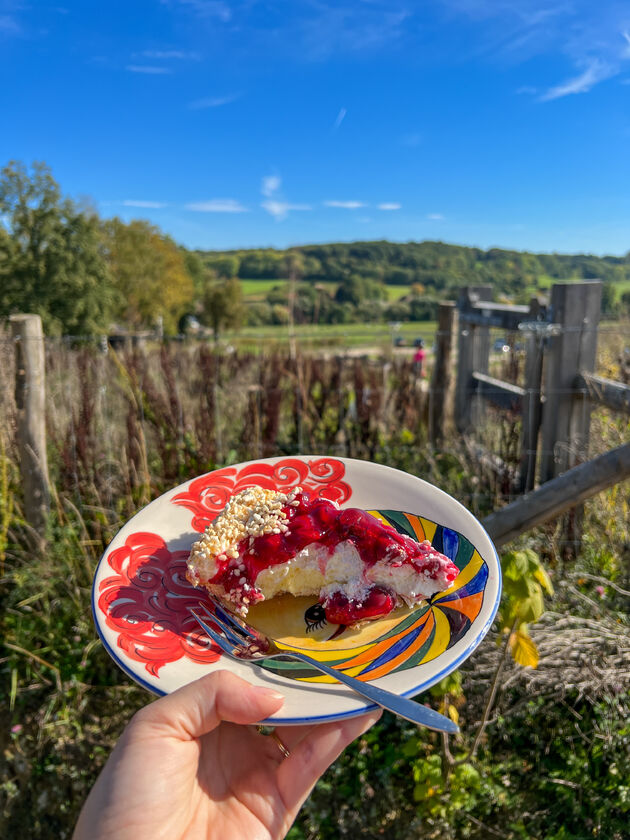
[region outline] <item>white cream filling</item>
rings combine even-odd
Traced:
[[[319,595],[320,591],[331,587],[337,589],[354,581],[363,581],[363,563],[354,545],[347,541],[339,544],[331,555],[326,547],[316,543],[309,544],[293,558],[285,563],[275,565],[261,571],[256,578],[255,585],[262,593],[266,600],[282,592],[286,592],[295,595]]]
[[[366,579],[374,584],[380,585],[399,594],[409,605],[429,597],[441,588],[436,580],[423,573],[419,574],[410,563],[404,563],[400,566],[393,566],[384,561],[379,561],[366,571]]]
[[[407,604],[411,605],[429,597],[442,588],[439,581],[425,574],[419,574],[412,564],[391,565],[391,560],[383,559],[366,569],[357,550],[352,542],[346,541],[337,545],[332,553],[324,546],[314,543],[308,545],[287,562],[270,566],[259,573],[253,585],[267,600],[284,593],[300,596],[311,595],[323,598],[330,597],[334,592],[341,591],[351,600],[363,601],[371,585],[379,585],[399,595]],[[211,579],[216,572],[216,563],[213,557],[197,551],[193,571],[203,582]]]

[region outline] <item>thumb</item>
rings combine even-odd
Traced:
[[[284,698],[280,693],[272,689],[252,685],[243,679],[227,671],[219,670],[205,676],[148,705],[134,716],[133,726],[142,727],[145,733],[149,730],[159,730],[165,735],[185,740],[190,740],[200,737],[215,728],[224,720],[239,724],[252,724],[268,717],[280,708]]]

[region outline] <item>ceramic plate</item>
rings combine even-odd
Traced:
[[[373,707],[348,689],[300,663],[275,662],[263,667],[229,660],[202,635],[188,610],[204,600],[204,592],[194,588],[184,579],[189,548],[232,495],[249,486],[259,485],[285,492],[297,486],[345,506],[365,509],[417,540],[427,539],[457,565],[461,572],[451,587],[411,610],[400,608],[385,619],[364,624],[360,629],[327,625],[315,599],[283,597],[252,607],[247,620],[289,648],[297,648],[362,680],[369,680],[397,694],[412,696],[430,687],[459,666],[473,652],[490,627],[498,607],[502,585],[497,551],[479,522],[458,502],[424,480],[379,464],[335,457],[298,456],[267,459],[226,467],[189,481],[161,496],[138,513],[119,532],[99,562],[93,585],[93,609],[97,630],[108,652],[125,672],[156,695],[168,693],[214,669],[229,669],[251,682],[280,689],[286,703],[272,722],[279,724],[321,722],[355,716]]]

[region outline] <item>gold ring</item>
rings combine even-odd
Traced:
[[[275,731],[275,727],[261,725],[257,725],[256,728],[259,733],[265,737],[270,736],[275,742],[283,756],[287,759],[290,755],[290,751]]]

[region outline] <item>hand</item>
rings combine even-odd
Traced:
[[[281,693],[254,686],[227,671],[216,671],[148,705],[134,716],[123,733],[83,807],[72,840],[213,840],[274,840],[285,836],[316,781],[347,745],[376,722],[381,711],[331,724],[279,727],[276,732],[291,753],[286,759],[274,738],[261,735],[251,725],[276,713],[284,703]]]

